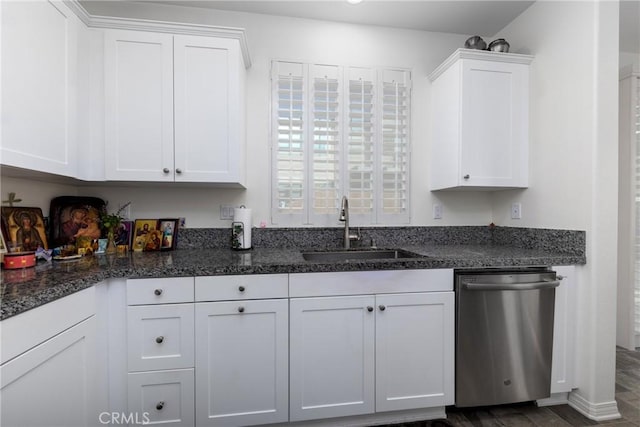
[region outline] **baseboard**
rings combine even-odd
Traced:
[[[589,419],[596,421],[606,421],[621,418],[621,416],[618,410],[616,400],[602,403],[592,403],[587,400],[576,391],[569,393],[568,404],[573,408]]]
[[[566,404],[568,404],[568,392],[562,392],[560,393],[553,393],[549,398],[541,399],[537,400],[536,403],[538,407],[551,406]]]
[[[437,419],[442,419],[446,418],[446,411],[445,407],[436,407],[432,408],[401,411],[385,412],[363,415],[328,419],[294,422],[282,424],[270,425],[274,427],[279,426],[295,427],[293,426],[332,427],[357,427],[383,425]]]

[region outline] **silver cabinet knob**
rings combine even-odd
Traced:
[[[239,286],[238,288],[239,292],[243,292],[245,291],[245,287],[243,286]]]
[[[163,336],[158,336],[159,337],[156,337],[155,341],[157,342],[155,343],[161,344],[163,342],[164,338]]]
[[[467,174],[463,176],[463,179],[467,180],[471,177],[469,176],[471,175]]]
[[[170,173],[170,169],[168,168],[164,168],[163,171],[164,174],[166,174]]]
[[[155,288],[154,293],[156,296],[160,296],[162,294],[163,290],[161,289],[156,289]]]
[[[379,310],[381,311],[383,311],[387,308],[383,305],[379,305]]]
[[[160,411],[161,410],[162,410],[165,404],[163,401],[161,401],[156,404],[156,410]]]
[[[182,172],[183,171],[179,168],[178,168],[174,171],[178,174],[181,174]]]
[[[241,306],[238,308],[238,312],[243,313],[245,310],[245,308]]]
[[[367,306],[367,311],[369,312],[371,312],[375,309],[371,306]]]

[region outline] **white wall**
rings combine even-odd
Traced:
[[[631,66],[635,70],[640,70],[640,54],[633,52],[620,52],[620,59],[619,63],[621,68],[627,66]]]
[[[269,75],[271,59],[285,59],[367,66],[397,66],[411,69],[413,81],[412,155],[411,198],[411,224],[416,225],[483,225],[492,222],[490,196],[486,193],[431,194],[428,189],[428,167],[430,132],[430,84],[426,76],[457,48],[462,46],[468,36],[324,22],[320,21],[210,10],[167,5],[125,4],[118,2],[86,2],[91,14],[136,17],[150,19],[188,22],[245,28],[253,66],[248,70],[247,91],[247,156],[248,173],[246,190],[154,186],[122,187],[105,185],[81,187],[78,193],[105,198],[113,206],[132,200],[132,217],[186,216],[188,227],[230,227],[230,221],[219,221],[219,204],[245,205],[254,209],[254,224],[270,220],[271,187],[270,182],[269,119],[270,86]],[[444,210],[444,220],[432,220],[432,203],[442,203]],[[336,217],[336,226],[341,226]]]
[[[497,224],[587,230],[587,264],[578,269],[578,340],[577,345],[579,390],[571,395],[570,403],[595,415],[614,416],[617,411],[614,399],[615,373],[617,214],[618,92],[618,2],[536,2],[498,34],[510,41],[515,50],[536,55],[531,67],[530,157],[530,187],[526,191],[493,193],[493,217]],[[522,202],[524,219],[517,221],[508,219],[509,206],[516,201]]]

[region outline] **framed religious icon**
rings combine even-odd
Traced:
[[[50,231],[49,236],[52,247],[63,246],[69,244],[74,244],[79,237],[89,237],[92,239],[97,239],[101,237],[100,214],[104,212],[106,208],[106,203],[102,199],[94,197],[66,196],[60,196],[51,200],[50,207]]]
[[[134,225],[132,239],[132,251],[143,251],[145,248],[147,242],[148,234],[152,231],[156,230],[158,221],[157,219],[136,219]]]
[[[160,219],[158,229],[162,232],[162,236],[160,250],[164,251],[169,250],[175,249],[176,245],[178,229],[179,221],[178,217],[171,219]]]
[[[153,230],[148,233],[144,248],[144,251],[159,251],[160,249],[162,237],[162,232],[159,230]]]
[[[129,247],[131,244],[131,238],[133,227],[133,221],[124,220],[120,222],[120,226],[116,229],[114,239],[115,237],[115,242],[116,246],[125,246]]]
[[[42,211],[40,208],[22,207],[2,207],[1,211],[3,224],[7,232],[7,246],[10,252],[35,251],[39,246],[48,250],[48,246]]]

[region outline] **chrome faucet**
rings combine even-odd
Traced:
[[[350,249],[351,243],[351,239],[356,241],[360,239],[359,234],[351,234],[349,227],[349,211],[348,200],[346,196],[343,196],[341,203],[339,221],[343,221],[345,223],[344,234],[344,241],[343,245],[344,249]]]

